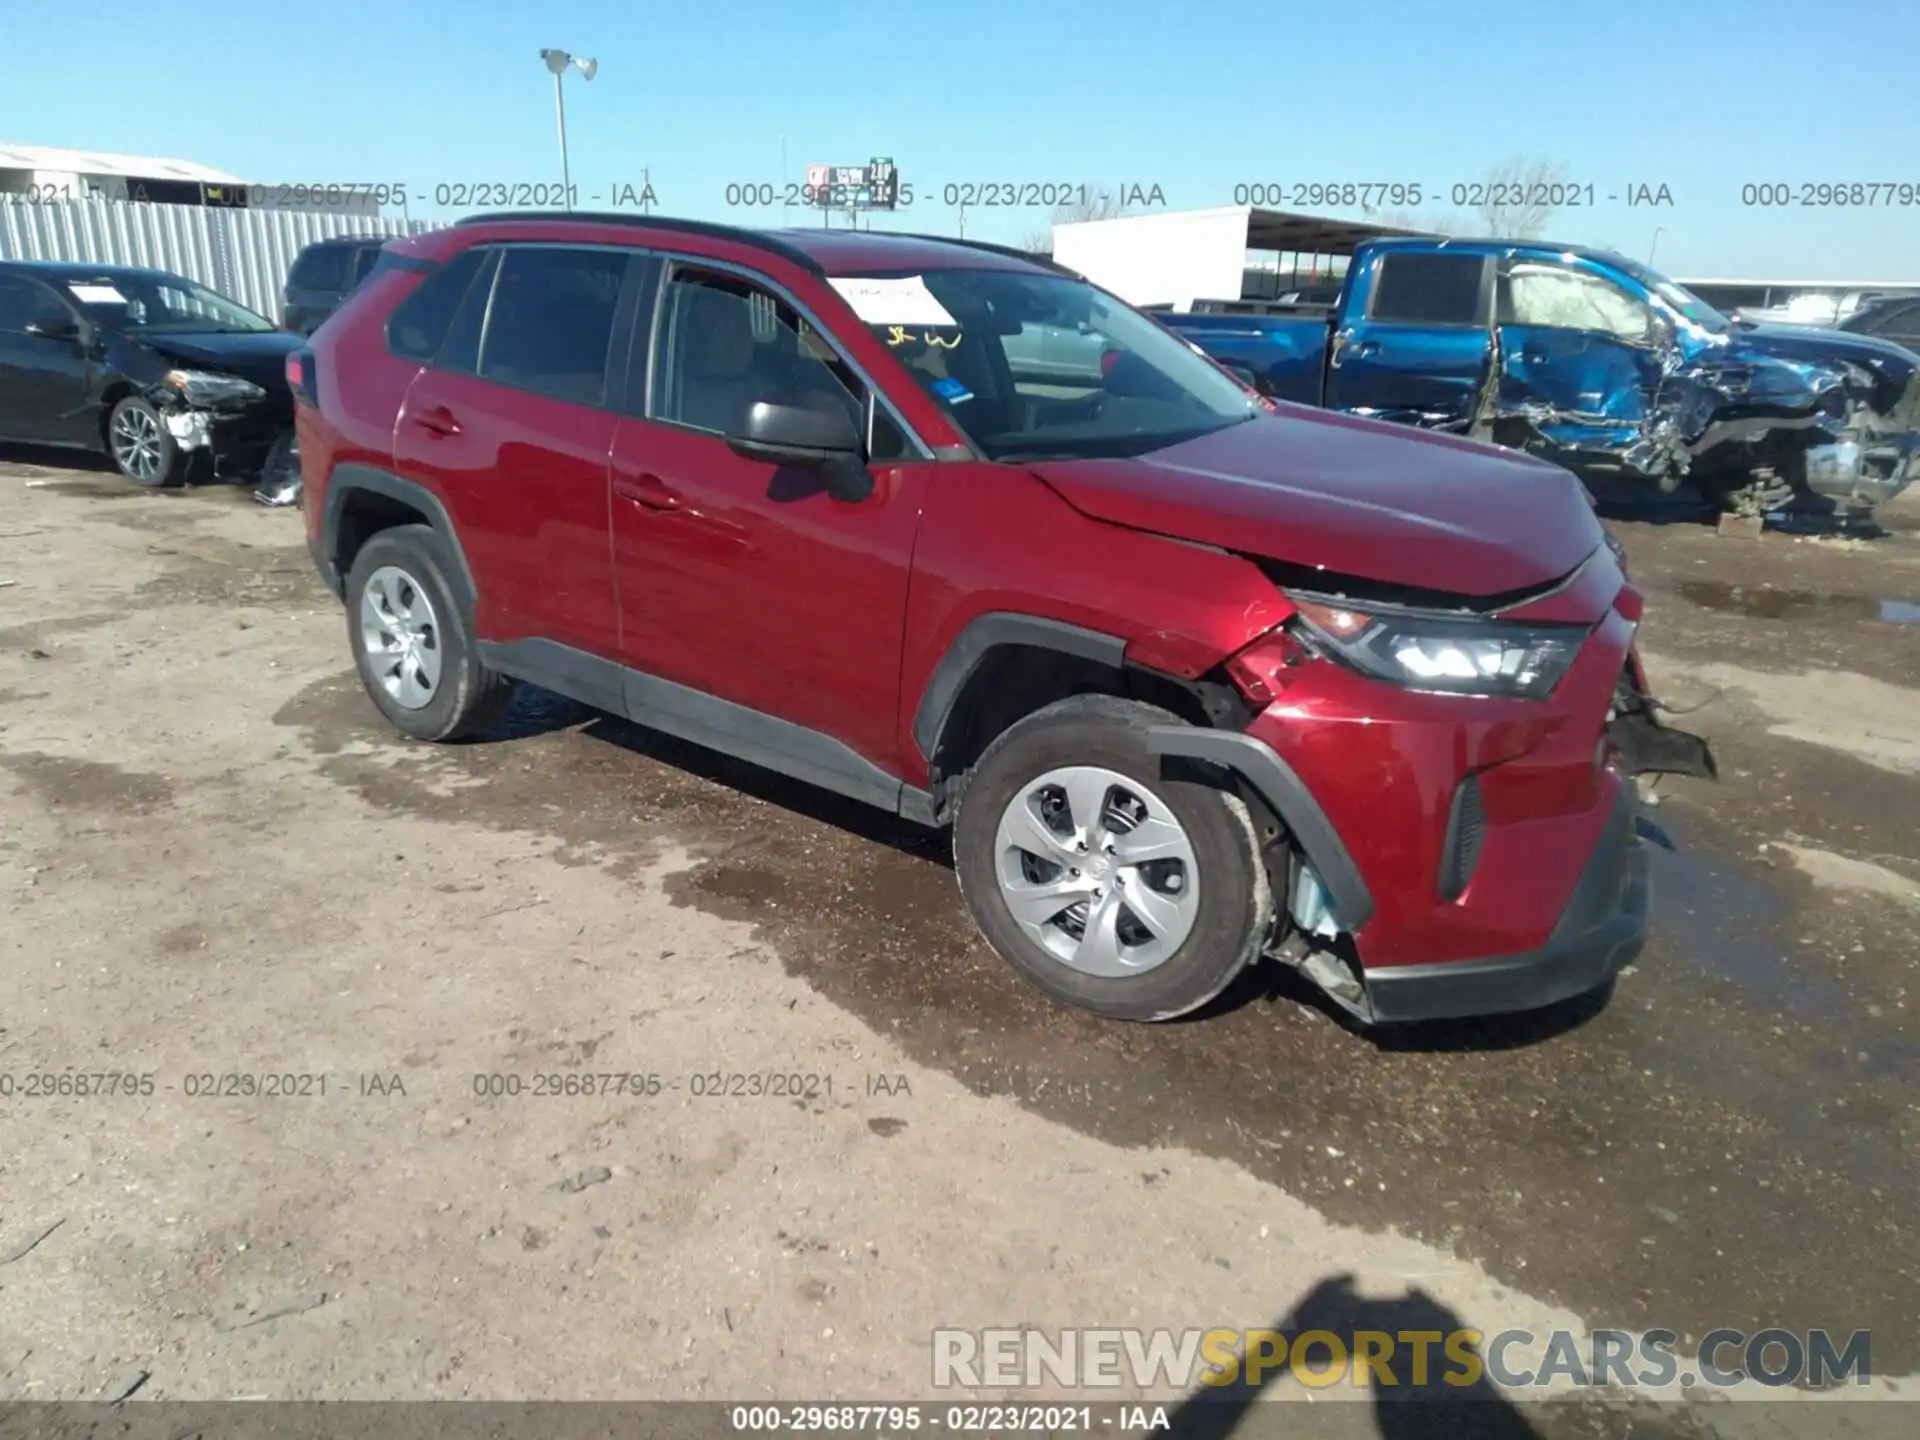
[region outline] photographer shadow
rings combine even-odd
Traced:
[[[1461,1364],[1444,1350],[1445,1337],[1469,1328],[1463,1318],[1418,1288],[1397,1299],[1369,1299],[1357,1293],[1351,1273],[1324,1278],[1273,1328],[1290,1336],[1321,1330],[1336,1336],[1353,1358],[1357,1333],[1379,1332],[1393,1339],[1392,1351],[1379,1362],[1394,1382],[1386,1386],[1374,1375],[1369,1386],[1371,1415],[1381,1440],[1436,1440],[1440,1437],[1480,1440],[1540,1440],[1540,1432],[1485,1378],[1484,1367],[1471,1384],[1462,1384]],[[1298,1417],[1290,1406],[1274,1405],[1271,1428],[1261,1427],[1249,1413],[1269,1385],[1287,1373],[1285,1364],[1263,1370],[1258,1382],[1196,1392],[1170,1414],[1171,1433],[1185,1440],[1218,1440],[1237,1435],[1246,1440],[1292,1432]],[[1430,1332],[1442,1337],[1426,1347],[1424,1375],[1417,1373],[1415,1348],[1399,1340],[1403,1332]],[[1307,1363],[1318,1366],[1327,1349],[1315,1346]],[[1328,1420],[1325,1408],[1317,1410],[1316,1420]]]

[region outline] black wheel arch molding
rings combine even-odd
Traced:
[[[1148,753],[1209,763],[1239,776],[1273,812],[1318,874],[1342,929],[1357,934],[1372,916],[1375,907],[1371,893],[1342,837],[1303,780],[1273,748],[1254,736],[1234,731],[1190,725],[1156,726],[1147,733]]]
[[[994,611],[975,616],[961,630],[935,665],[921,692],[912,727],[913,740],[923,759],[934,759],[957,704],[968,683],[997,648],[1018,647],[1054,651],[1110,667],[1117,672],[1124,668],[1125,639],[1054,619],[1018,612]]]
[[[375,495],[415,510],[446,543],[455,569],[447,578],[458,602],[472,615],[479,592],[454,523],[442,500],[425,486],[377,467],[347,461],[334,467],[328,482],[314,559],[325,582],[337,597],[344,598],[345,579],[352,557],[342,555],[343,530],[349,504],[357,496]],[[368,536],[357,537],[362,543]]]

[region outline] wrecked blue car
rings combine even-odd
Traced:
[[[1541,455],[1575,470],[1602,494],[1616,481],[1652,484],[1669,493],[1688,483],[1727,511],[1756,514],[1791,509],[1860,515],[1897,494],[1920,473],[1920,355],[1870,336],[1793,326],[1761,326],[1730,320],[1673,281],[1616,254],[1533,242],[1420,238],[1373,239],[1357,246],[1338,299],[1331,306],[1288,306],[1251,301],[1196,302],[1191,314],[1161,314],[1163,321],[1271,397],[1461,434]]]

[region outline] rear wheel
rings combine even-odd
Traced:
[[[1272,920],[1272,902],[1249,816],[1238,798],[1201,780],[1167,777],[1144,743],[1147,729],[1180,720],[1158,708],[1101,694],[1059,701],[1010,727],[984,753],[966,789],[954,830],[956,867],[964,896],[987,941],[1026,978],[1061,1001],[1110,1018],[1141,1021],[1168,1020],[1207,1004],[1257,955]]]
[[[513,682],[479,662],[469,619],[458,606],[446,577],[450,564],[439,536],[427,525],[408,525],[380,531],[361,548],[350,569],[345,594],[350,639],[360,677],[374,703],[396,728],[415,738],[436,741],[456,740],[485,732],[501,717],[511,699]]]

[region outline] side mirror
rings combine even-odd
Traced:
[[[834,498],[846,501],[864,500],[873,490],[873,481],[861,459],[861,439],[852,415],[837,403],[820,409],[758,400],[750,406],[743,432],[726,437],[730,448],[743,457],[776,465],[820,471],[825,490]]]
[[[61,341],[77,341],[80,337],[80,327],[72,317],[63,315],[29,321],[25,327],[25,332],[40,338]]]

